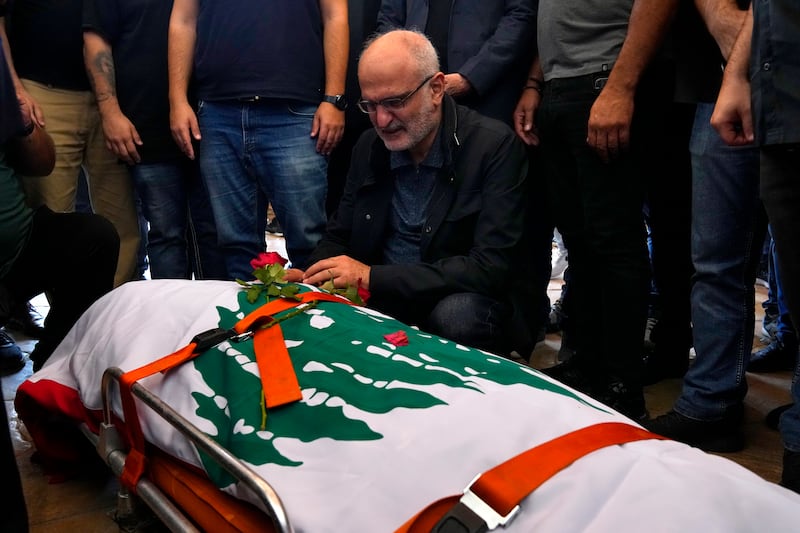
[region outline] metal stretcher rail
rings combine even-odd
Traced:
[[[293,533],[284,505],[272,486],[255,473],[227,450],[201,431],[158,397],[139,383],[135,383],[132,388],[133,394],[156,413],[168,422],[229,473],[248,487],[268,511],[277,531],[284,533]],[[101,456],[117,476],[121,474],[127,457],[127,453],[117,429],[113,424],[110,391],[111,383],[118,382],[123,372],[119,367],[111,367],[104,372],[101,385],[104,424],[102,424],[99,437],[92,434],[88,429],[83,429],[95,444]],[[143,478],[137,484],[137,494],[153,511],[171,531],[198,531],[179,509],[173,505],[153,483]]]

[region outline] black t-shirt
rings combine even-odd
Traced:
[[[8,11],[8,33],[15,69],[21,78],[29,79],[52,87],[70,90],[91,90],[84,66],[83,57],[83,40],[81,27],[82,11],[82,0],[13,0]]]
[[[167,53],[168,27],[172,4],[172,0],[85,0],[83,24],[84,29],[92,30],[107,40],[111,46],[114,60],[117,97],[122,111],[136,127],[144,144],[138,148],[143,163],[159,163],[179,160],[183,158],[170,133],[169,120]]]

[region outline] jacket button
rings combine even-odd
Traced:
[[[770,70],[771,66],[769,62],[765,62],[763,65],[763,70],[768,71]]]
[[[427,226],[425,229],[426,234],[427,233],[431,233],[432,230],[431,226]]]
[[[366,214],[365,217],[366,220],[371,220],[371,214]]]

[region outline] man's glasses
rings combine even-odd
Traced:
[[[388,111],[396,111],[402,109],[410,98],[429,81],[436,75],[432,74],[425,78],[415,89],[403,96],[393,97],[388,98],[375,102],[368,100],[359,100],[357,104],[359,108],[363,113],[372,114],[376,112],[379,105]]]

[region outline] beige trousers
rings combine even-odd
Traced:
[[[136,273],[137,258],[140,236],[132,183],[128,169],[106,148],[99,113],[94,96],[90,91],[76,91],[57,89],[29,80],[21,80],[25,87],[33,98],[37,100],[45,114],[46,130],[54,141],[56,153],[55,169],[48,177],[23,177],[23,183],[28,203],[33,207],[45,205],[55,212],[74,212],[78,177],[82,166],[86,175],[91,203],[93,211],[109,220],[115,226],[120,238],[120,250],[115,279],[115,287],[133,279]]]

